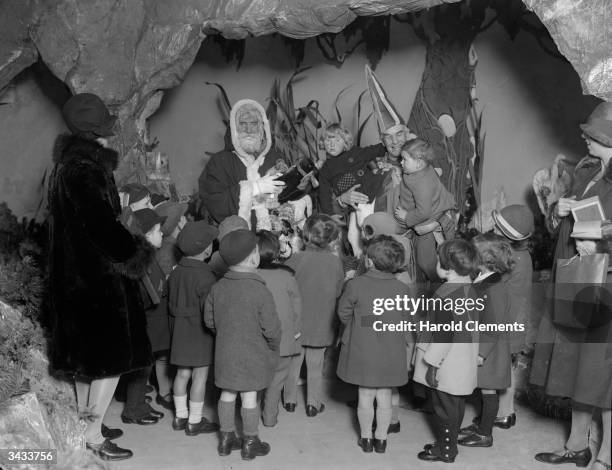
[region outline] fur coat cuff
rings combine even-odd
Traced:
[[[120,273],[131,279],[139,279],[147,273],[147,269],[154,260],[155,251],[154,247],[143,237],[138,235],[134,236],[135,248],[135,253],[130,258],[120,265]]]

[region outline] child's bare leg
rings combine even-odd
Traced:
[[[192,370],[192,379],[189,396],[189,423],[196,424],[202,420],[202,412],[204,404],[205,391],[209,368],[207,365],[202,367],[194,367]]]
[[[172,385],[172,381],[170,377],[170,369],[169,358],[168,354],[163,354],[158,356],[155,363],[156,379],[157,377],[158,387],[159,387],[158,392],[161,397],[167,397],[171,393]]]
[[[393,387],[391,390],[391,401],[390,405],[391,407],[391,411],[390,424],[394,424],[399,423],[399,408],[400,398],[399,391],[397,387]],[[377,406],[380,406],[380,403],[377,399]],[[378,416],[377,421],[378,423]]]
[[[397,392],[397,388],[391,389],[392,388],[379,388],[375,390],[377,407],[376,410],[376,416],[377,426],[375,432],[375,438],[379,440],[386,440],[388,427],[391,422],[392,412],[392,390]],[[398,398],[399,398],[399,393],[397,393]]]
[[[192,372],[190,367],[179,367],[176,374],[173,385],[173,398],[175,406],[175,416],[178,418],[188,418],[187,397],[187,385]]]
[[[358,392],[358,403],[357,414],[360,427],[360,434],[361,438],[372,439],[372,425],[374,417],[374,400],[376,396],[376,389],[367,387],[359,387]],[[380,426],[379,422],[377,426]]]
[[[360,232],[359,228],[357,224],[357,216],[355,210],[349,214],[348,235],[347,233],[348,240],[352,247],[354,256],[360,257],[362,253],[361,240]]]
[[[504,418],[511,415],[515,413],[514,403],[514,399],[516,380],[516,376],[517,371],[515,363],[513,364],[511,370],[511,383],[510,387],[504,390],[499,392],[499,409],[497,414],[499,418]]]
[[[602,427],[603,425],[601,444],[599,451],[597,455],[597,460],[609,465],[611,462],[611,450],[612,444],[611,440],[612,428],[612,410],[608,409],[604,409],[602,412]]]

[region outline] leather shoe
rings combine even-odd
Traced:
[[[150,425],[157,423],[159,420],[158,418],[152,415],[150,415],[140,418],[129,418],[122,415],[121,418],[122,422],[127,424]]]
[[[512,427],[516,424],[516,415],[517,414],[513,413],[512,414],[505,417],[499,418],[499,417],[495,419],[493,426],[496,427],[503,429],[508,429]]]
[[[385,453],[387,445],[387,441],[385,438],[384,440],[374,439],[374,445],[373,443],[374,451],[377,453]]]
[[[472,424],[466,427],[460,429],[458,435],[461,438],[476,433],[480,432],[479,431],[478,425],[475,423]]]
[[[226,456],[230,454],[234,450],[240,450],[242,446],[242,440],[236,436],[235,432],[234,431],[230,432],[220,432],[220,438],[218,448],[218,454],[221,456]]]
[[[373,439],[371,438],[360,438],[358,441],[358,446],[362,448],[363,452],[368,453],[372,453],[373,451]]]
[[[425,461],[434,462],[438,461],[446,463],[452,463],[455,461],[455,457],[445,457],[436,455],[431,452],[431,450],[425,450],[418,453],[417,457],[421,460]]]
[[[323,412],[325,408],[325,404],[320,404],[320,405],[319,409],[311,405],[307,405],[306,410],[306,415],[309,417],[314,417],[318,414]]]
[[[285,402],[284,407],[287,412],[291,412],[291,413],[295,412],[296,406],[296,404],[294,403],[286,403]]]
[[[151,408],[150,413],[150,415],[157,418],[158,420],[163,418],[164,417],[164,413]]]
[[[104,460],[122,460],[127,459],[133,456],[133,452],[131,450],[125,449],[119,447],[108,439],[107,439],[101,444],[94,444],[86,443],[86,448],[92,451],[95,455]]]
[[[424,445],[423,449],[426,451],[430,451],[438,444],[435,442],[433,443],[429,443],[425,445]]]
[[[472,447],[491,447],[493,444],[493,440],[492,436],[486,436],[475,432],[464,437],[458,440],[458,444],[463,446]]]
[[[111,440],[116,439],[122,436],[124,432],[120,429],[112,428],[108,428],[106,425],[102,424],[101,429],[101,433],[104,438],[107,439]]]
[[[589,463],[592,457],[590,449],[588,447],[579,451],[572,451],[566,448],[559,453],[540,453],[536,454],[535,459],[541,462],[552,464],[574,463],[577,467],[586,467]]]
[[[187,426],[188,422],[188,418],[184,418],[174,417],[172,422],[172,426],[173,430],[178,431],[185,430]]]
[[[387,434],[395,433],[399,433],[400,431],[400,423],[399,421],[395,423],[390,423],[387,432]]]
[[[242,443],[241,456],[243,460],[251,460],[258,456],[265,456],[270,452],[271,448],[269,444],[260,440],[258,436],[245,436]]]
[[[219,428],[218,424],[208,421],[206,418],[202,417],[199,423],[193,424],[188,422],[185,429],[185,434],[189,436],[195,436],[202,433],[209,433],[218,432]]]
[[[174,409],[174,403],[171,394],[169,394],[163,397],[158,394],[155,400],[157,404],[168,410],[173,411]]]

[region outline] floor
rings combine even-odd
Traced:
[[[113,463],[110,468],[121,470],[143,470],[168,469],[177,470],[200,469],[264,469],[268,470],[303,469],[313,470],[334,469],[426,469],[447,468],[447,464],[422,462],[415,457],[424,444],[433,441],[433,436],[428,423],[428,415],[412,408],[413,401],[405,389],[402,394],[402,407],[400,411],[401,433],[389,435],[387,452],[383,454],[364,454],[356,444],[358,428],[355,411],[345,404],[355,396],[355,388],[333,380],[326,380],[325,386],[327,398],[325,412],[314,418],[305,417],[303,401],[292,415],[281,408],[278,425],[274,428],[260,427],[260,437],[271,445],[270,455],[248,462],[242,461],[238,450],[226,457],[219,457],[216,452],[217,436],[213,434],[190,437],[171,429],[171,414],[167,413],[159,423],[149,426],[123,424],[120,420],[122,404],[114,401],[105,419],[107,426],[123,428],[125,435],[115,442],[134,451],[134,457],[125,461]],[[494,447],[485,449],[461,448],[454,467],[459,469],[488,470],[551,469],[549,465],[539,463],[533,459],[534,453],[562,448],[567,424],[541,417],[530,410],[519,406],[517,410],[517,425],[509,430],[494,430]],[[468,406],[464,423],[469,423],[474,415],[474,407]],[[205,412],[208,417],[215,416],[212,402]]]

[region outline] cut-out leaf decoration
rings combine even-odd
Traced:
[[[438,124],[441,129],[446,137],[449,138],[453,137],[456,133],[457,129],[454,119],[448,114],[441,114],[438,119]]]

